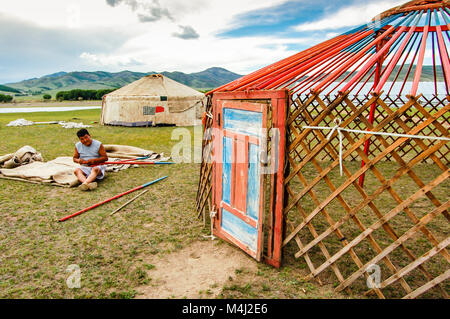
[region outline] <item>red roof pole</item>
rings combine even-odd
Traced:
[[[385,57],[385,54],[381,54],[378,60],[377,61],[376,69],[375,73],[374,86],[377,86],[380,80],[381,74],[382,65]],[[373,124],[374,120],[375,110],[377,105],[376,100],[371,106],[370,112],[369,119],[370,124]],[[368,156],[370,144],[370,139],[369,139],[365,142],[364,150],[364,154]],[[364,172],[359,178],[359,184],[362,188],[364,186],[365,174]],[[377,43],[376,49],[377,53],[383,46],[385,41],[384,41]],[[365,164],[364,159],[361,164],[362,168]]]
[[[430,9],[429,11],[428,9],[427,16],[427,22],[424,28],[420,50],[418,61],[416,68],[412,87],[410,93],[411,96],[416,96],[417,90],[421,75],[425,53],[426,45],[431,15]]]
[[[434,34],[433,32],[432,34],[432,49],[433,67],[433,76],[434,82],[435,96],[437,96],[438,95],[437,90],[437,77],[436,64],[435,51]]]
[[[404,53],[404,50],[408,44],[413,34],[416,29],[416,24],[420,19],[422,15],[422,13],[418,15],[417,19],[414,24],[410,29],[407,34],[392,60],[390,62],[380,81],[376,87],[375,89],[375,93],[379,93],[388,79],[397,63],[400,59],[401,55]],[[420,63],[420,69],[419,67],[419,63],[418,64],[416,69],[416,73],[418,72],[417,71],[422,69],[422,63]],[[419,58],[419,62],[422,62],[423,62],[423,56],[421,61],[420,59],[420,55]],[[426,40],[426,36],[425,39],[423,40]],[[428,25],[427,28],[428,30]]]
[[[257,83],[259,86],[261,82],[266,82],[276,76],[290,72],[294,69],[296,69],[302,65],[307,61],[329,50],[334,46],[339,45],[345,37],[341,35],[321,44],[315,46],[305,51],[302,51],[300,56],[295,55],[296,59],[294,60],[288,58],[282,61],[288,61],[288,63],[285,63],[281,66],[276,69],[271,68],[266,70],[265,74],[264,74],[257,78],[253,79],[249,82],[241,85],[238,87],[234,86],[229,88],[232,90],[244,90],[249,89]],[[334,41],[332,43],[328,42],[332,40]]]
[[[392,26],[382,34],[379,36],[363,50],[355,56],[355,60],[359,59],[361,55],[370,49],[375,44],[377,52],[366,64],[340,91],[344,92],[348,91],[351,86],[367,73],[372,66],[383,56],[384,56],[389,47],[394,44],[396,40],[400,37],[402,33],[406,30],[407,26],[405,25],[397,30],[395,26]],[[341,74],[332,74],[328,77],[332,79],[327,79],[322,82],[324,82],[333,80]],[[411,17],[412,13],[404,18],[402,22],[411,21]],[[391,33],[393,33],[392,37],[387,43],[385,42],[388,37]],[[381,51],[378,43],[382,42],[386,45],[381,46]],[[325,83],[321,83],[317,88],[321,88]],[[356,61],[349,61],[349,65],[353,64]],[[339,70],[342,74],[345,71]],[[348,68],[347,64],[344,68]]]
[[[263,89],[270,89],[278,86],[284,82],[295,76],[299,75],[306,70],[318,63],[322,62],[330,57],[334,56],[340,52],[343,49],[359,41],[373,33],[373,31],[371,30],[358,35],[355,37],[348,38],[345,42],[337,47],[333,48],[327,53],[322,55],[316,56],[311,60],[307,61],[307,64],[303,65],[299,68],[295,68],[294,71],[279,79],[273,79],[277,81],[275,81],[268,86]]]
[[[221,86],[207,93],[209,95],[215,92],[220,91],[228,91],[237,90],[246,85],[248,85],[266,76],[275,71],[283,70],[283,68],[292,64],[316,51],[320,51],[321,49],[326,48],[330,45],[341,40],[341,35],[325,42],[318,44],[307,50],[298,53],[294,55],[272,64],[249,74],[243,77]]]
[[[436,31],[438,42],[438,46],[440,53],[441,62],[444,75],[445,85],[446,83],[447,92],[448,92],[450,84],[450,63],[447,49],[443,38],[441,25],[439,25],[439,21],[436,10],[435,13],[436,27]]]

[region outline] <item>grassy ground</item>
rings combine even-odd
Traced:
[[[196,217],[195,200],[198,180],[199,164],[192,163],[132,169],[110,174],[95,192],[82,193],[77,190],[4,180],[0,180],[0,298],[134,298],[138,287],[150,283],[152,279],[146,272],[154,266],[149,260],[173,253],[210,233]],[[307,273],[305,261],[301,258],[297,260],[292,255],[298,250],[292,242],[286,248],[284,265],[279,271],[264,264],[258,264],[256,273],[244,268],[236,270],[229,282],[223,285],[218,298],[364,298],[356,289],[353,295],[333,293],[337,281],[334,276],[321,276],[325,286],[302,280]],[[43,154],[46,161],[59,156],[72,156],[76,137],[76,129],[64,129],[57,125],[39,125],[19,128],[4,126],[11,121],[21,117],[35,122],[53,120],[76,121],[87,123],[99,120],[100,110],[88,110],[71,112],[0,114],[0,155],[13,152],[23,145],[31,145]],[[105,127],[95,124],[90,133],[105,144],[123,144],[136,146],[170,155],[171,149],[178,141],[171,140],[172,127],[142,128]],[[70,214],[90,205],[164,175],[169,175],[168,179],[152,186],[150,191],[114,216],[109,218],[109,213],[129,199],[124,197],[63,223],[57,223],[57,219]],[[79,264],[82,275],[81,289],[69,289],[65,283],[69,274],[66,270],[70,264]],[[448,224],[438,219],[431,229],[443,236],[449,232]],[[410,245],[420,245],[421,252],[429,248],[428,243],[421,237]],[[328,194],[327,185],[319,185],[317,192],[321,198]],[[448,197],[449,186],[447,182],[439,196],[442,201]],[[342,215],[341,207],[337,204],[329,209],[334,213]],[[199,291],[199,298],[211,298],[209,291]],[[313,203],[307,200],[301,203],[308,210],[312,209]],[[367,225],[370,218],[369,212],[363,212],[363,222]],[[382,197],[379,203],[380,207],[393,204]],[[311,180],[315,175],[315,169],[311,167],[306,177]],[[331,244],[331,251],[342,244],[335,239]],[[407,219],[404,215],[395,221],[401,226]],[[368,175],[366,182],[369,188],[374,178]],[[319,221],[318,230],[324,230],[325,221]],[[433,267],[448,267],[445,263],[437,262]],[[408,184],[403,184],[401,190],[409,193]],[[348,202],[354,204],[356,200],[349,195]],[[401,263],[403,255],[394,257]],[[426,176],[427,170],[425,165],[421,171]],[[354,268],[350,260],[348,272]],[[350,169],[357,169],[358,163]],[[316,266],[321,260],[315,259]],[[346,232],[355,231],[349,228]],[[340,179],[337,172],[335,178]]]
[[[298,202],[308,215],[332,193],[331,188],[322,180],[313,189],[316,199],[307,194]],[[405,246],[418,258],[433,248],[432,242],[420,231],[405,242]],[[438,242],[444,241],[450,233],[450,225],[445,217],[441,213],[425,226],[434,235]],[[393,184],[393,188],[401,199],[405,200],[421,188],[406,174]],[[413,167],[413,171],[426,185],[443,173],[437,166],[424,163],[420,163]],[[388,222],[399,237],[413,227],[414,223],[404,210]],[[423,264],[434,279],[441,274],[448,268],[448,262],[442,255],[438,254]],[[373,202],[380,212],[384,215],[398,205],[389,191],[383,191]],[[409,205],[409,209],[420,219],[435,208],[431,201],[427,197],[423,196]],[[377,254],[369,240],[365,239],[353,249],[364,265],[374,258]],[[363,232],[351,218],[338,228],[349,243]],[[336,263],[345,279],[359,268],[351,257],[347,254]],[[326,210],[336,223],[347,214],[339,199],[335,199],[326,206]],[[430,281],[417,268],[404,277],[413,290]],[[386,180],[391,179],[401,167],[393,161],[376,163],[376,168],[382,173]],[[396,248],[388,257],[399,270],[412,262],[402,249]],[[432,190],[432,194],[442,203],[449,201],[450,187],[450,180],[447,179]],[[342,194],[342,199],[351,207],[357,206],[363,199],[353,186],[349,186]],[[371,209],[367,206],[357,212],[357,218],[367,228],[379,220]],[[323,242],[331,256],[335,254],[345,245],[339,240],[340,236],[332,233]],[[371,233],[374,239],[383,250],[394,242],[382,227]],[[370,170],[365,175],[364,190],[371,195],[382,184]],[[331,226],[324,214],[320,213],[313,218],[311,223],[319,235]],[[386,297],[391,298],[402,298],[406,293],[398,282],[383,290]],[[326,261],[323,254],[317,246],[310,250],[310,257],[316,268]],[[346,181],[346,176],[339,176],[339,168],[335,168],[327,175],[333,183],[336,188]],[[302,169],[302,173],[308,181],[312,181],[319,174],[312,164],[308,164]],[[291,241],[284,251],[288,263],[299,249],[295,241]],[[294,207],[287,215],[288,220],[296,226],[303,220],[298,210]],[[361,277],[351,286],[354,293],[367,291],[366,281]],[[330,269],[320,277],[325,283],[338,284],[336,278]],[[314,239],[310,231],[306,228],[299,233],[305,246]],[[442,292],[435,287],[420,297],[423,298],[442,298]],[[288,184],[295,194],[300,193],[304,186],[295,178]],[[381,268],[381,279],[385,280],[393,274],[382,261],[377,263]],[[353,174],[360,168],[360,161],[344,162],[344,166]],[[446,291],[450,291],[450,283],[447,279],[442,285]],[[331,162],[320,162],[322,169],[326,168]],[[304,263],[303,258],[296,262]]]
[[[0,180],[0,292],[0,298],[134,298],[137,288],[152,281],[145,272],[153,266],[148,263],[149,258],[158,258],[187,246],[210,232],[196,219],[195,200],[198,180],[199,164],[176,164],[178,165],[138,168],[109,174],[96,191],[84,193],[77,190],[5,180]],[[33,121],[61,120],[88,123],[99,120],[100,110],[68,112],[5,114],[0,115],[0,155],[13,152],[23,145],[31,145],[43,154],[45,160],[50,160],[58,156],[72,156],[76,137],[76,129],[64,129],[57,125],[38,125],[26,127],[5,127],[7,123],[20,117]],[[256,273],[250,273],[244,268],[233,274],[234,280],[224,285],[220,298],[316,298],[343,297],[325,288],[301,280],[301,273],[295,271],[303,266],[294,265],[278,270],[260,263]],[[171,141],[172,127],[150,128],[130,128],[95,126],[89,130],[93,136],[106,144],[126,144],[144,148],[170,155],[172,146],[179,141]],[[163,175],[169,175],[168,179],[152,186],[151,191],[112,217],[107,215],[130,198],[124,197],[62,223],[58,223],[57,219]],[[81,289],[69,289],[65,283],[70,273],[65,271],[70,264],[79,264],[82,276]],[[207,291],[198,293],[200,298],[211,298]]]
[[[2,213],[0,232],[0,298],[45,297],[57,298],[86,297],[133,297],[133,288],[143,283],[142,272],[145,266],[139,256],[169,252],[188,244],[202,232],[202,226],[195,218],[193,198],[195,198],[198,167],[194,164],[177,164],[179,165],[139,168],[110,174],[96,192],[82,193],[76,190],[0,180],[0,209]],[[3,114],[0,119],[0,154],[12,152],[24,145],[31,145],[41,152],[46,160],[61,156],[72,156],[76,140],[75,129],[64,129],[57,125],[45,125],[17,128],[4,127],[6,123],[17,118],[18,114]],[[127,144],[170,154],[171,147],[176,141],[170,141],[171,128],[150,129],[103,127],[95,126],[90,133],[106,144]],[[169,179],[154,185],[151,191],[115,216],[110,218],[107,214],[130,198],[123,198],[64,223],[56,223],[58,218],[164,175],[170,175]],[[99,110],[78,112],[32,113],[19,115],[33,121],[78,119],[85,123],[99,120]],[[69,264],[79,264],[84,279],[81,289],[68,289],[64,280],[69,276],[65,271]],[[143,226],[152,222],[156,226],[150,229]]]
[[[54,100],[46,101],[42,100],[30,101],[18,101],[16,100],[12,102],[8,103],[0,103],[0,108],[23,107],[47,107],[70,106],[102,106],[102,100],[82,101],[56,101]]]

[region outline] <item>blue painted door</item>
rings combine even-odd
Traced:
[[[216,169],[216,181],[217,185],[216,194],[217,206],[219,210],[218,222],[216,226],[216,235],[235,244],[257,260],[261,259],[263,244],[262,224],[263,216],[263,184],[261,164],[261,153],[264,149],[262,136],[264,132],[266,119],[266,105],[262,103],[226,100],[218,101],[217,116],[222,119],[219,125],[222,134],[218,142],[219,160]]]

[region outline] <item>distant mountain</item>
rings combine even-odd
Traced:
[[[53,78],[61,76],[67,74],[67,72],[58,72],[56,73],[55,73],[48,75],[43,76],[43,78]]]
[[[419,79],[423,82],[434,82],[434,69],[432,65],[424,65],[422,69],[421,79]],[[440,66],[436,68],[436,78],[438,82],[444,82],[443,71],[442,73],[442,69]],[[404,79],[406,75],[410,65],[405,65],[401,71],[400,74],[398,78],[403,80]],[[414,77],[415,67],[413,66],[408,76],[408,81],[413,81]],[[399,68],[397,65],[389,78],[389,80],[393,80],[395,75],[398,73]]]
[[[186,74],[179,72],[162,72],[163,75],[168,77],[174,80],[194,88],[215,88],[239,78],[243,76],[229,71],[223,68],[213,67],[201,72],[196,73]]]
[[[410,70],[410,65],[405,64],[400,72],[401,73],[397,76],[398,71],[400,68],[399,66],[395,66],[389,77],[387,81],[391,82],[395,80],[399,82],[403,82],[407,74],[408,76],[408,82],[412,82],[414,78],[415,72],[415,67],[414,65],[408,73],[409,68]],[[434,82],[434,69],[432,65],[424,65],[422,69],[421,77],[420,81],[425,82]],[[444,81],[442,70],[441,67],[436,67],[436,79],[439,83]],[[342,80],[348,76],[349,72],[345,72],[344,74],[340,76],[337,80]],[[373,68],[366,74],[370,75],[374,68]],[[367,75],[361,80],[365,81],[367,79]]]
[[[16,93],[20,93],[20,91],[11,87],[3,85],[0,85],[0,91],[7,92]]]
[[[125,71],[114,73],[99,71],[94,72],[60,72],[36,78],[25,80],[20,82],[7,84],[8,87],[25,92],[44,93],[48,91],[56,91],[76,89],[103,89],[118,88],[135,81],[147,75],[157,73],[155,72],[141,73],[137,72]],[[201,72],[188,74],[180,72],[162,72],[161,74],[186,85],[198,89],[208,89],[218,87],[242,76],[222,68],[214,67]]]
[[[37,78],[30,79],[15,83],[12,83],[0,86],[0,91],[5,92],[39,95],[44,93],[57,94],[55,92],[76,89],[112,89],[122,87],[147,75],[157,73],[153,72],[144,73],[128,71],[113,73],[101,71],[94,72],[59,72]],[[165,76],[196,89],[210,89],[215,88],[241,77],[241,75],[231,72],[223,68],[213,67],[201,72],[187,74],[182,72],[160,72]],[[421,81],[426,82],[434,82],[434,73],[433,66],[425,65],[422,70]],[[403,81],[410,66],[406,64],[402,69],[398,77],[397,81]],[[397,75],[398,67],[397,65],[387,81],[393,81]],[[437,81],[444,81],[440,66],[437,70]],[[415,67],[412,67],[408,77],[408,81],[412,81],[414,76]],[[345,73],[336,80],[343,80],[349,73]]]

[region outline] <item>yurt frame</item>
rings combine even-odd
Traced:
[[[281,264],[281,251],[305,262],[309,273],[306,277],[322,283],[336,280],[336,291],[349,290],[352,285],[369,296],[415,298],[420,296],[449,297],[450,257],[446,247],[450,244],[449,185],[450,67],[448,53],[450,22],[449,1],[411,1],[384,13],[371,24],[365,25],[232,82],[209,93],[203,143],[203,159],[197,196],[197,208],[205,223],[209,213],[218,211],[217,197],[214,193],[215,141],[209,132],[217,120],[217,101],[222,98],[252,101],[269,100],[274,92],[285,92],[285,102],[269,103],[269,117],[273,125],[281,129],[279,160],[283,168],[283,174],[276,174],[268,188],[272,202],[281,206],[269,205],[266,211],[266,236],[264,260],[278,268]],[[433,65],[435,94],[431,96],[419,95],[424,58],[429,36],[432,44],[434,62],[438,57],[442,63]],[[437,89],[436,78],[440,68],[444,79],[446,92]],[[374,283],[374,267],[382,271],[381,282]],[[395,96],[389,93],[395,83],[401,83],[400,93]],[[407,82],[412,82],[409,94],[402,95]],[[369,93],[359,93],[371,81]],[[213,229],[217,229],[221,216],[213,221]],[[417,169],[426,165],[428,175]],[[420,26],[421,17],[426,17],[426,25]],[[396,77],[390,87],[387,80]],[[330,270],[336,279],[329,278]],[[413,58],[408,66],[408,56]]]

